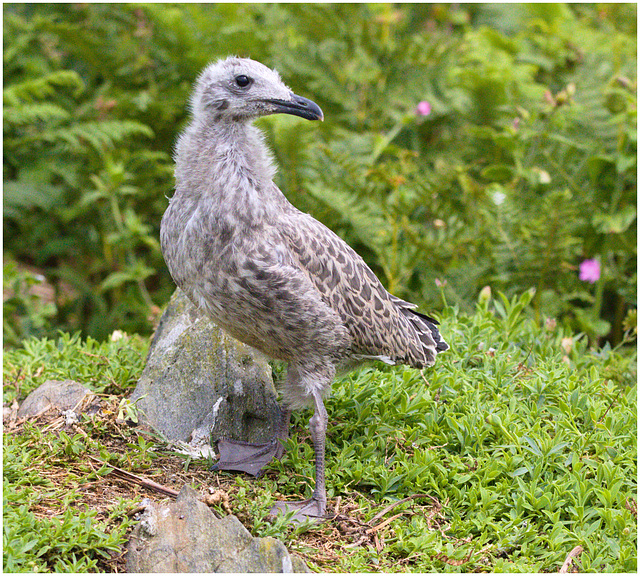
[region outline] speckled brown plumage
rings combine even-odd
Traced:
[[[190,299],[231,335],[272,357],[288,362],[288,374],[282,390],[286,411],[279,434],[282,438],[289,410],[310,405],[316,410],[310,426],[316,452],[316,488],[313,499],[298,506],[299,516],[321,516],[325,513],[324,474],[324,441],[327,415],[321,397],[328,392],[336,372],[350,369],[365,361],[379,359],[389,363],[403,363],[419,368],[434,364],[436,354],[449,348],[439,335],[435,320],[415,311],[415,306],[388,293],[359,255],[330,230],[309,215],[295,209],[273,183],[274,168],[261,134],[251,123],[260,116],[287,112],[310,120],[323,118],[318,105],[292,93],[281,81],[277,73],[248,59],[230,58],[208,66],[198,80],[192,101],[193,120],[179,140],[176,151],[176,191],[162,220],[161,241],[163,254],[174,280]]]

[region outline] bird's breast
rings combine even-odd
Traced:
[[[284,247],[272,238],[273,228],[230,210],[223,214],[216,214],[205,201],[191,204],[173,200],[166,212],[161,223],[161,247],[166,263],[175,282],[182,289],[199,305],[212,313],[234,301],[238,301],[247,296],[242,292],[247,290],[243,278],[246,274],[248,259],[285,263]]]

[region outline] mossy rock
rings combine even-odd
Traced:
[[[280,413],[270,365],[262,354],[229,336],[193,305],[182,291],[176,289],[154,335],[143,373],[131,398],[139,409],[142,421],[163,434],[167,440],[186,441],[211,436],[214,440],[225,438],[255,442],[266,442],[273,437]]]
[[[309,572],[306,564],[299,558],[289,553],[281,541],[273,538],[254,538],[234,515],[230,515],[218,519],[199,498],[198,493],[186,484],[178,495],[176,501],[164,506],[152,503],[147,506],[138,525],[132,533],[128,547],[127,562],[127,573],[156,573],[160,572],[185,573],[276,573]]]

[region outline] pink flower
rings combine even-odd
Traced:
[[[430,115],[431,111],[431,106],[429,102],[427,101],[420,101],[416,108],[416,113],[419,115],[426,116]]]
[[[597,282],[600,278],[600,262],[596,259],[588,259],[583,261],[580,265],[579,270],[579,279],[586,282],[593,283]]]

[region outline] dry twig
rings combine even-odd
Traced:
[[[112,473],[131,483],[137,484],[145,488],[170,496],[175,498],[178,494],[178,491],[161,485],[151,480],[143,478],[107,463],[98,458],[89,455],[88,457],[92,460],[102,465],[105,465],[113,469]]]
[[[429,498],[436,502],[437,502],[434,498],[428,495],[422,494],[423,495],[416,494],[403,499],[398,501],[391,504],[385,508],[380,512],[373,517],[369,522],[371,524],[381,518],[390,511],[397,506],[411,500],[422,498]]]
[[[374,542],[377,553],[379,554],[383,551],[384,540],[382,536],[378,537],[378,533],[374,533],[373,538],[374,538]]]
[[[394,520],[403,515],[406,512],[400,512],[377,525],[373,527],[369,528],[365,530],[365,534],[370,534],[374,533],[383,528],[393,521]]]
[[[575,557],[576,558],[583,552],[583,547],[579,546],[575,546],[568,555],[558,573],[568,573],[573,562]]]

